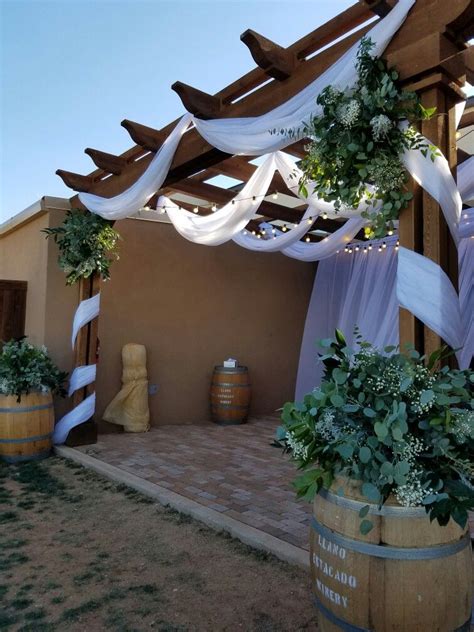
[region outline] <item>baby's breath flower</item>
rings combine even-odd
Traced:
[[[358,121],[360,113],[360,105],[358,101],[352,98],[348,103],[343,104],[338,108],[337,113],[338,118],[341,124],[345,127],[350,128]]]
[[[296,439],[290,431],[286,431],[286,441],[287,445],[292,451],[293,457],[296,459],[300,459],[304,460],[307,458],[308,454],[307,446],[306,446],[300,441]]]
[[[373,137],[375,141],[379,141],[388,134],[392,126],[390,118],[383,114],[379,114],[381,115],[376,116],[371,119],[370,124],[372,128]]]

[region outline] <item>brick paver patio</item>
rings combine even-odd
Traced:
[[[115,434],[101,435],[96,445],[76,448],[92,456],[165,488],[301,548],[308,549],[310,505],[296,499],[290,483],[297,471],[280,450],[270,445],[279,422],[277,418],[252,419],[248,424],[238,426],[198,425],[179,425],[155,427],[145,434]]]

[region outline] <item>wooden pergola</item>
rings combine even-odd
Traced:
[[[212,96],[178,81],[172,86],[189,112],[201,118],[247,117],[263,114],[289,99],[326,70],[396,4],[397,0],[361,0],[286,49],[250,29],[240,35],[257,65],[252,70]],[[474,83],[474,54],[467,41],[474,36],[474,0],[417,0],[403,25],[389,45],[384,55],[390,65],[396,65],[405,88],[418,92],[425,107],[437,107],[436,117],[422,124],[420,131],[442,150],[454,173],[458,162],[467,156],[456,148],[455,104],[466,100],[462,88],[467,81]],[[208,144],[194,128],[182,137],[163,187],[148,203],[153,208],[159,195],[180,193],[203,201],[197,212],[207,214],[213,204],[222,205],[232,199],[236,192],[207,182],[219,174],[246,182],[256,169],[249,156],[231,156]],[[85,149],[97,168],[86,176],[62,170],[56,172],[68,186],[77,191],[112,197],[129,188],[146,169],[177,121],[173,122],[159,130],[126,119],[121,123],[136,144],[119,156],[90,148]],[[457,252],[440,208],[432,198],[413,181],[414,197],[409,208],[401,213],[399,231],[400,244],[425,255],[440,265],[457,285]],[[400,315],[400,344],[413,343],[420,352],[429,353],[442,344],[439,337],[402,308]],[[261,221],[299,222],[306,207],[300,203],[291,207],[273,199],[265,199],[259,210],[263,218],[249,223],[248,230],[256,230]],[[95,362],[98,323],[97,319],[79,333],[75,355],[76,366]],[[99,278],[93,278],[81,283],[80,300],[86,299],[99,291]],[[341,221],[319,218],[311,230],[332,232],[341,226]],[[286,152],[298,158],[304,155],[305,141],[299,141],[285,148]],[[292,196],[276,173],[268,193],[276,191]],[[460,126],[474,124],[474,108],[468,108]],[[75,393],[75,405],[93,391],[94,385]],[[71,200],[72,207],[81,208],[80,200],[75,195]],[[194,210],[195,205],[178,202],[184,208]],[[83,431],[80,426],[74,429],[79,436]],[[311,233],[310,241],[321,239]]]

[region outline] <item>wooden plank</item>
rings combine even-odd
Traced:
[[[3,342],[22,337],[25,333],[26,308],[27,292],[27,282],[0,280],[0,346]]]
[[[292,73],[296,64],[296,55],[291,51],[282,47],[265,37],[251,29],[247,29],[240,37],[241,41],[247,46],[256,64],[269,76],[281,81],[287,79]]]

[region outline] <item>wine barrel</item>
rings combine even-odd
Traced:
[[[375,526],[366,536],[361,534],[359,511],[368,504],[360,492],[360,484],[346,479],[336,481],[329,491],[324,491],[315,497],[310,541],[312,582],[314,599],[319,611],[318,629],[324,632],[344,630],[358,631],[445,632],[470,630],[472,594],[472,560],[469,534],[452,521],[445,528],[431,522],[423,507],[405,508],[389,497],[388,504],[379,509],[377,505],[370,505],[368,517]]]
[[[10,463],[16,463],[44,458],[50,454],[52,443],[52,435],[54,427],[54,414],[52,397],[50,393],[33,392],[22,396],[21,401],[17,403],[17,397],[13,395],[0,395],[0,460]]]
[[[213,373],[210,393],[211,407],[211,417],[214,422],[223,425],[228,425],[241,424],[246,422],[248,417],[251,395],[251,386],[249,381],[248,368],[243,366],[232,368],[220,366],[216,366]]]

